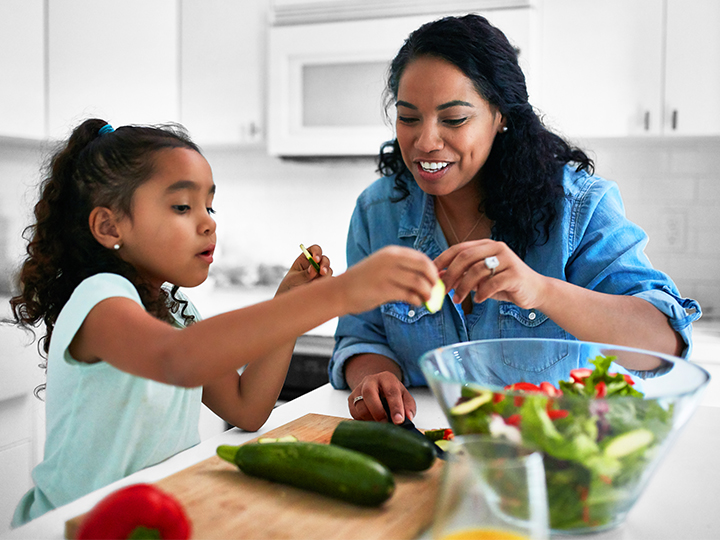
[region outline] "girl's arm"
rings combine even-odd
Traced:
[[[180,330],[154,318],[133,300],[120,297],[109,298],[99,303],[91,310],[70,346],[70,352],[78,361],[93,362],[101,359],[127,372],[162,382],[189,387],[201,386],[262,358],[291,342],[298,336],[337,316],[353,312],[363,312],[388,301],[402,301],[418,305],[429,298],[430,291],[437,278],[437,270],[428,257],[413,249],[390,246],[374,254],[337,277],[319,279],[258,304],[212,317]]]
[[[275,349],[257,361],[250,363],[240,376],[236,371],[203,385],[203,403],[216,414],[234,426],[250,431],[256,431],[265,423],[279,396],[291,361],[295,342],[295,338],[286,343],[278,343]],[[279,286],[276,296],[290,290],[320,276],[307,262],[304,256],[299,256]],[[318,259],[321,275],[327,277],[332,276],[332,270],[329,266],[329,260],[318,253],[313,256]],[[319,247],[311,246],[310,251],[319,252]]]

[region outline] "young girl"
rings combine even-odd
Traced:
[[[27,254],[19,278],[22,293],[10,300],[16,323],[27,328],[43,322],[47,330],[41,341],[48,360],[46,398],[47,432],[44,459],[33,471],[35,487],[23,497],[13,519],[14,527],[143,468],[159,462],[199,442],[198,419],[201,401],[227,422],[251,432],[261,427],[269,415],[283,385],[296,337],[336,316],[364,311],[393,300],[419,304],[427,300],[439,273],[428,257],[415,250],[393,246],[376,254],[336,278],[319,246],[309,248],[320,268],[319,275],[302,254],[296,259],[272,300],[203,320],[177,288],[199,286],[207,277],[216,243],[216,225],[211,215],[215,189],[211,169],[195,144],[180,129],[127,126],[114,130],[103,120],[91,119],[77,127],[64,147],[52,159],[35,212]]]

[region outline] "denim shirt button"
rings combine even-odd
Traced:
[[[531,311],[528,316],[528,317],[531,321],[536,319],[536,313],[533,311]]]
[[[408,311],[408,316],[410,317],[414,317],[415,315],[415,311],[411,309],[411,310]]]

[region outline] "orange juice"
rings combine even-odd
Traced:
[[[464,530],[456,531],[442,537],[442,540],[531,540],[526,536],[512,532],[493,529],[466,529]]]

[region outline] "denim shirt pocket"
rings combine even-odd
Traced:
[[[423,306],[415,306],[400,302],[395,302],[382,305],[381,308],[388,344],[397,356],[410,379],[415,381],[418,376],[425,381],[419,369],[418,360],[426,352],[444,345],[443,332],[443,310],[432,314]]]
[[[528,310],[509,302],[499,302],[499,318],[500,334],[502,338],[526,338],[568,340],[568,334],[544,314],[534,309]],[[569,354],[567,343],[551,343],[529,342],[526,349],[512,354],[508,351],[503,351],[503,361],[505,365],[522,371],[533,372],[543,371],[565,359]]]

